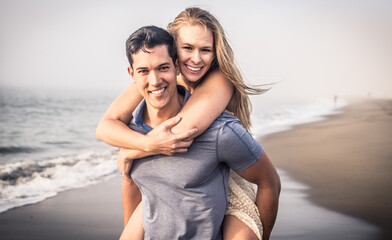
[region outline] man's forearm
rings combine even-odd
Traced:
[[[280,187],[272,188],[260,188],[259,186],[257,193],[256,200],[256,204],[258,208],[263,226],[263,240],[268,240],[276,220],[278,210],[279,200]]]

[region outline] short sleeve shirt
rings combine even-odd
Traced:
[[[145,232],[145,239],[222,239],[221,226],[227,204],[227,192],[230,167],[236,171],[242,171],[254,164],[261,157],[262,149],[260,145],[242,126],[238,119],[227,113],[222,113],[203,134],[196,138],[187,153],[179,153],[172,156],[158,155],[135,160],[131,172],[131,176],[142,192],[142,203],[143,225]],[[130,128],[145,134],[149,131],[142,123],[136,124],[134,119],[130,124]],[[144,103],[143,102],[133,116],[135,120],[142,112]]]

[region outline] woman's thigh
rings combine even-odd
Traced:
[[[258,239],[255,233],[244,223],[237,218],[233,216],[229,215],[226,215],[223,222],[223,239],[226,240],[258,240]]]
[[[120,240],[142,240],[144,237],[144,231],[142,221],[142,204],[141,201],[133,213],[126,226],[120,238]]]

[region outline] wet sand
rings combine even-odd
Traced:
[[[344,113],[330,116],[324,121],[297,126],[291,130],[270,135],[260,141],[277,167],[283,170],[282,174],[283,184],[281,207],[276,227],[271,239],[300,239],[304,240],[323,239],[390,239],[392,226],[392,191],[390,187],[392,162],[392,100],[373,100],[364,102],[351,104],[344,109]],[[0,239],[87,239],[118,239],[122,228],[122,215],[120,191],[121,176],[106,182],[84,188],[67,191],[37,204],[30,205],[10,210],[0,215]],[[382,236],[378,234],[379,229],[384,231]],[[300,228],[301,224],[305,225],[309,228]],[[289,180],[294,179],[306,185]]]
[[[72,239],[83,240],[99,240],[118,239],[121,233],[123,225],[122,208],[120,188],[122,177],[120,177],[105,182],[83,188],[63,192],[56,196],[43,201],[39,203],[16,208],[0,214],[0,239],[8,240],[19,239],[46,240],[53,239],[68,240]]]
[[[328,120],[297,126],[291,130],[271,135],[260,141],[277,167],[286,171],[292,178],[309,186],[305,191],[308,199],[313,203],[331,210],[364,220],[382,229],[382,236],[374,236],[374,239],[392,239],[392,190],[391,186],[392,180],[392,100],[367,100],[353,103],[343,109],[344,113],[328,116]]]

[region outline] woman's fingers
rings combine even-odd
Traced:
[[[166,129],[170,129],[174,127],[176,125],[181,121],[181,117],[175,117],[174,119],[170,119],[165,121],[165,122],[162,123],[162,126]]]

